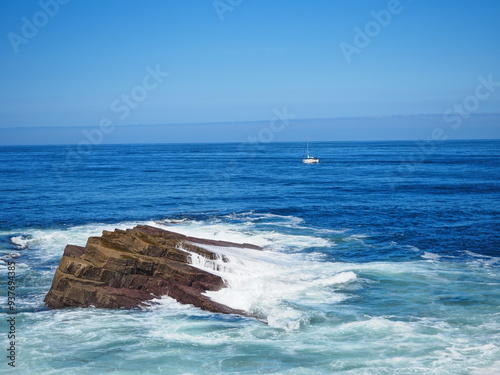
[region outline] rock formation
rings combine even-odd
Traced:
[[[261,249],[254,245],[233,243],[195,238],[149,226],[141,225],[127,230],[104,231],[102,237],[90,237],[85,247],[67,245],[54,277],[51,288],[45,298],[46,306],[53,309],[69,307],[128,308],[137,307],[154,298],[167,295],[181,303],[194,305],[204,310],[219,313],[247,315],[243,311],[235,310],[229,307],[215,302],[201,293],[208,291],[215,291],[224,287],[224,280],[220,277],[194,267],[189,264],[189,252],[196,253],[208,259],[216,259],[217,255],[194,244],[239,247]]]

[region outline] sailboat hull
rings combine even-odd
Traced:
[[[310,164],[319,163],[319,159],[315,157],[310,156],[309,153],[309,142],[307,137],[306,142],[306,153],[307,157],[301,161],[303,161],[303,163]]]

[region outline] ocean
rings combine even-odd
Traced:
[[[0,147],[0,282],[2,307],[0,374],[335,374],[453,374],[492,375],[500,373],[500,140],[425,142],[310,142],[311,153],[321,159],[318,165],[301,164],[305,143],[103,145],[85,148],[73,146],[28,146]],[[132,310],[80,309],[48,310],[43,302],[66,244],[85,245],[87,238],[115,228],[130,228],[138,224],[147,224],[198,237],[262,245],[264,251],[227,249],[229,262],[219,272],[229,287],[208,295],[216,301],[262,316],[262,320],[206,312],[166,297],[155,300],[147,307]],[[13,328],[15,339],[6,338]]]

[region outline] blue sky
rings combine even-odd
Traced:
[[[110,119],[116,127],[162,124],[233,123],[231,137],[220,137],[223,141],[243,139],[250,130],[239,122],[271,121],[275,110],[285,108],[299,120],[323,118],[359,118],[368,127],[370,117],[412,115],[415,121],[404,121],[397,133],[402,140],[423,137],[429,132],[425,126],[418,132],[425,119],[413,116],[431,113],[439,118],[457,104],[462,105],[484,81],[500,82],[500,1],[494,0],[392,0],[388,1],[316,0],[307,1],[263,0],[123,0],[119,1],[71,0],[12,1],[0,0],[0,144],[10,144],[31,136],[30,127],[46,127],[42,143],[72,142],[57,127],[98,127],[102,119]],[[470,110],[460,116],[464,123],[471,122],[468,132],[450,131],[450,137],[490,138],[499,136],[498,118],[483,124],[480,113],[500,113],[500,88],[490,84],[490,90],[483,87],[478,102],[468,101]],[[359,128],[334,128],[338,121],[315,126],[315,139],[368,139]],[[219,128],[207,125],[199,129],[212,139]],[[187,131],[175,139],[188,142],[196,140]],[[346,58],[345,49],[347,45],[357,50]],[[391,139],[381,126],[379,138]],[[162,72],[156,81],[151,71]],[[306,131],[308,123],[300,121]]]

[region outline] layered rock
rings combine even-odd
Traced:
[[[208,291],[215,291],[224,287],[224,280],[218,276],[189,265],[190,252],[198,254],[208,259],[216,259],[216,254],[200,247],[195,244],[225,247],[244,247],[258,250],[258,246],[247,244],[239,244],[195,238],[149,226],[140,225],[126,230],[104,231],[102,237],[90,237],[85,247],[67,245],[59,265],[55,273],[51,288],[45,298],[46,306],[53,309],[69,307],[128,308],[137,307],[152,299],[166,295],[172,297],[181,303],[194,305],[204,310],[219,313],[247,315],[242,311],[236,310],[213,301],[201,293]]]

